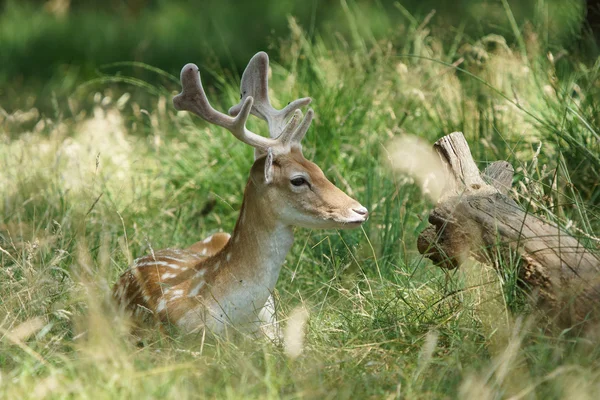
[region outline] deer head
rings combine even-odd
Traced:
[[[198,67],[194,64],[186,64],[181,72],[182,93],[173,98],[175,109],[191,111],[210,123],[226,128],[239,140],[253,147],[256,159],[251,171],[249,183],[253,186],[254,200],[271,210],[272,215],[285,224],[311,228],[350,228],[358,226],[368,218],[368,210],[332,184],[317,165],[309,161],[303,156],[301,142],[311,124],[314,114],[313,110],[309,109],[303,119],[299,108],[310,103],[311,98],[304,98],[293,101],[282,110],[277,110],[272,107],[268,95],[267,73],[268,69],[268,56],[261,52],[253,57],[243,75],[241,87],[241,102],[230,109],[231,117],[214,109],[210,104],[201,83]],[[250,113],[266,120],[269,126],[270,138],[263,137],[248,130],[245,125]]]

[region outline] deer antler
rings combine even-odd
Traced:
[[[309,97],[296,99],[280,110],[275,109],[271,104],[268,94],[268,72],[269,60],[268,55],[264,52],[259,52],[252,57],[247,66],[242,76],[240,88],[241,94],[240,103],[234,106],[229,109],[229,114],[235,116],[239,114],[247,98],[254,97],[254,103],[251,109],[252,114],[266,121],[268,121],[270,137],[275,138],[281,134],[286,125],[286,122],[292,113],[300,108],[309,104],[313,100]]]
[[[297,108],[288,110],[289,106],[278,112],[286,116],[293,112],[293,118],[281,131],[276,138],[265,138],[248,130],[245,125],[254,102],[253,96],[247,96],[243,101],[240,108],[235,117],[231,117],[216,110],[210,105],[202,85],[198,67],[192,63],[184,65],[180,77],[182,85],[182,92],[173,98],[174,107],[178,110],[186,110],[194,113],[208,122],[222,127],[230,131],[236,138],[262,152],[267,152],[269,148],[275,153],[287,152],[293,146],[300,146],[300,142],[311,124],[314,113],[310,108],[300,124],[296,123],[302,114]],[[303,99],[295,101],[296,105]],[[284,117],[277,117],[283,121]]]

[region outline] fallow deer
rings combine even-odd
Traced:
[[[245,190],[242,206],[233,234],[218,233],[184,250],[165,249],[137,259],[132,267],[125,271],[114,287],[113,295],[122,307],[138,316],[149,315],[163,323],[170,323],[189,333],[206,329],[221,336],[230,325],[244,332],[257,333],[261,331],[274,340],[278,330],[272,294],[285,258],[293,243],[293,230],[295,226],[311,228],[356,228],[369,218],[367,209],[351,198],[329,181],[318,166],[303,157],[301,143],[313,119],[313,110],[309,109],[303,119],[299,109],[311,102],[310,98],[297,99],[280,111],[272,107],[268,95],[268,56],[261,51],[252,58],[242,77],[240,103],[229,110],[232,117],[217,111],[210,105],[202,86],[198,67],[193,64],[186,64],[181,71],[182,92],[173,98],[174,108],[193,112],[208,122],[227,129],[238,139],[255,148],[255,158]],[[250,113],[268,122],[270,138],[263,137],[248,130],[245,125]]]

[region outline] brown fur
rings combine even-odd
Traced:
[[[164,249],[136,259],[133,267],[124,272],[113,288],[113,296],[125,309],[133,314],[138,315],[142,313],[149,314],[157,308],[157,299],[161,297],[166,289],[172,290],[183,289],[185,293],[189,291],[190,279],[201,267],[203,261],[216,254],[225,247],[230,238],[229,234],[220,232],[213,235],[203,241],[196,242],[185,250]],[[160,278],[166,273],[173,273],[172,268],[154,263],[154,261],[175,263],[171,256],[180,259],[185,258],[188,262],[179,264],[181,268],[175,276],[164,280]],[[164,313],[159,315],[160,319],[166,322],[181,314],[181,311],[169,316]],[[141,268],[135,266],[148,264]],[[147,302],[144,297],[148,298]]]

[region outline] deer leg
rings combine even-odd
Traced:
[[[276,317],[276,312],[275,303],[272,295],[270,295],[267,300],[264,306],[260,309],[258,314],[258,318],[260,325],[260,333],[268,338],[276,344],[280,344],[282,341],[282,335],[280,327]]]

